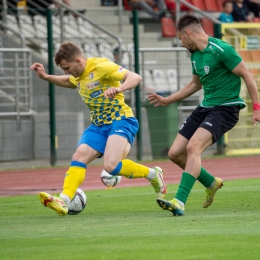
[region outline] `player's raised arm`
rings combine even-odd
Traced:
[[[31,65],[31,70],[34,70],[40,79],[42,79],[52,83],[58,86],[64,87],[67,88],[76,88],[69,80],[70,76],[66,75],[58,75],[60,76],[54,75],[50,75],[46,73],[43,65],[39,63],[35,63]]]
[[[138,74],[134,72],[130,71],[126,72],[123,78],[123,82],[121,86],[117,88],[112,87],[106,90],[106,91],[104,94],[106,98],[115,98],[116,94],[128,90],[135,88],[142,80],[142,77]]]
[[[253,109],[253,113],[252,117],[253,125],[256,126],[256,121],[260,122],[260,106],[257,87],[256,82],[253,76],[247,68],[244,62],[245,61],[242,61],[234,68],[233,73],[243,78],[244,82],[245,82],[247,89],[252,101]]]
[[[122,85],[119,87],[119,91],[120,91],[123,92],[121,91],[129,90],[136,87],[142,80],[142,77],[138,74],[134,72],[130,71],[128,71],[124,76]]]

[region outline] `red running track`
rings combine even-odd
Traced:
[[[36,194],[41,191],[45,191],[49,193],[59,193],[62,188],[64,176],[67,168],[48,168],[44,169],[34,169],[24,170],[4,171],[0,171],[0,196],[10,196],[28,194]],[[260,156],[251,156],[253,157],[230,158],[202,159],[202,166],[215,176],[223,178],[225,180],[253,178],[260,178]],[[144,162],[143,164],[149,167],[152,167],[158,165],[164,170],[164,178],[167,184],[178,183],[182,172],[180,168],[169,161],[160,161],[158,162]],[[105,187],[100,180],[100,175],[102,170],[102,166],[93,166],[89,165],[87,171],[85,180],[82,184],[81,187],[84,191],[89,190],[104,189]],[[146,179],[130,179],[123,178],[119,186],[120,187],[141,186],[150,185]]]

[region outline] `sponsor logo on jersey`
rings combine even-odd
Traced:
[[[121,66],[118,70],[120,72],[122,72],[125,68]]]
[[[209,66],[204,66],[204,70],[206,74],[208,74],[210,69]]]
[[[94,77],[94,73],[90,73],[89,76],[89,78],[91,81]]]
[[[92,89],[98,86],[100,86],[100,82],[98,81],[94,81],[96,82],[92,82],[89,84],[87,86],[88,89]]]
[[[91,98],[95,98],[101,95],[103,92],[102,90],[96,90],[98,91],[94,91],[94,92],[90,94]]]

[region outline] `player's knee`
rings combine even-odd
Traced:
[[[84,151],[80,150],[82,149],[77,149],[77,150],[72,156],[72,161],[86,162],[85,161],[85,156],[86,156]]]
[[[104,168],[106,172],[110,173],[114,171],[118,164],[119,163],[108,162],[106,163],[104,163]]]
[[[173,162],[179,165],[179,162],[182,162],[183,158],[182,154],[177,152],[176,150],[172,149],[170,149],[168,153],[168,158]]]
[[[171,161],[175,162],[178,158],[177,152],[176,154],[174,151],[170,149],[168,152],[168,157]]]
[[[193,141],[190,141],[187,146],[186,149],[188,156],[190,155],[199,154],[199,147],[197,143]]]

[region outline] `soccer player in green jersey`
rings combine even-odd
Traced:
[[[204,92],[204,98],[201,103],[186,120],[181,127],[169,151],[168,155],[170,159],[184,170],[179,187],[174,199],[169,201],[158,198],[157,201],[161,208],[171,211],[175,216],[184,215],[184,207],[190,192],[196,180],[206,187],[206,197],[203,203],[203,207],[206,208],[212,204],[216,192],[223,184],[223,180],[213,176],[201,167],[201,154],[206,148],[214,143],[225,133],[235,126],[239,118],[239,111],[246,106],[244,101],[239,96],[241,85],[241,77],[245,83],[253,104],[253,115],[252,117],[253,125],[256,126],[256,121],[260,122],[260,106],[257,87],[254,78],[245,65],[242,59],[231,45],[221,40],[208,36],[204,31],[198,18],[192,15],[186,14],[180,18],[177,24],[177,34],[183,46],[191,52],[192,74],[192,80],[179,91],[167,97],[163,97],[155,93],[151,94],[147,99],[155,106],[166,106],[171,103],[177,102],[190,96],[194,93],[203,88]]]
[[[54,210],[60,215],[66,215],[71,200],[74,196],[76,190],[84,180],[87,166],[91,161],[104,155],[103,161],[105,170],[112,175],[120,175],[129,178],[145,178],[150,182],[154,189],[158,198],[163,198],[166,193],[166,186],[163,179],[163,170],[159,167],[149,168],[125,158],[129,152],[139,125],[133,114],[132,110],[124,101],[124,96],[123,92],[135,88],[142,80],[141,76],[124,68],[105,58],[88,58],[84,56],[80,48],[72,42],[67,42],[62,44],[55,56],[55,63],[63,70],[66,75],[57,76],[47,74],[44,69],[43,65],[39,63],[34,63],[31,67],[37,74],[39,78],[65,88],[77,89],[82,100],[90,110],[91,121],[91,125],[85,130],[80,139],[75,153],[73,154],[70,166],[65,176],[63,190],[59,197],[53,196],[45,192],[39,192],[39,198],[42,204]]]

